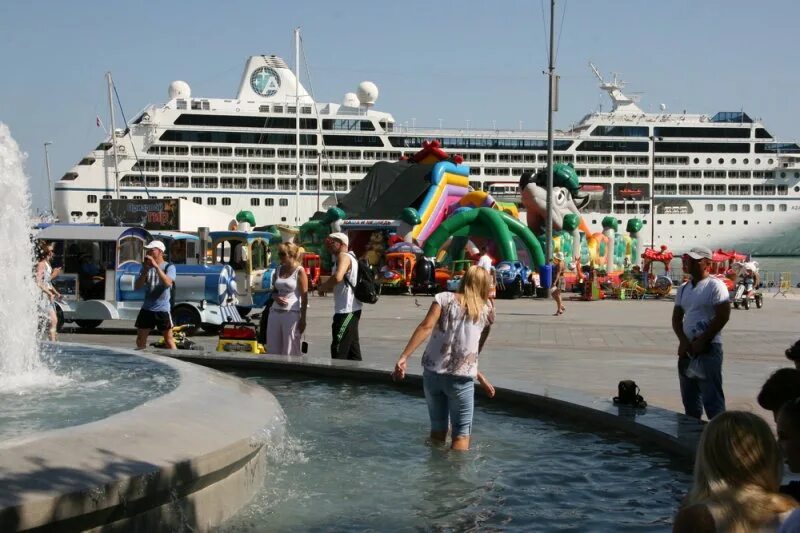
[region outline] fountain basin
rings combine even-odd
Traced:
[[[696,419],[663,408],[648,406],[644,409],[614,405],[609,398],[598,398],[575,390],[492,376],[491,380],[497,391],[497,397],[493,402],[521,406],[531,409],[531,413],[557,417],[575,421],[591,429],[620,431],[663,452],[692,461],[704,424]],[[346,378],[367,382],[392,383],[390,371],[383,365],[365,361],[334,360],[328,357],[264,355],[240,355],[229,353],[179,351],[170,353],[162,350],[163,355],[170,355],[179,359],[222,370],[242,370],[275,373],[288,372],[326,378]],[[402,389],[422,390],[421,367],[409,368],[404,380],[393,385]],[[614,391],[617,385],[611,382],[608,387]]]
[[[111,530],[167,531],[189,527],[204,530],[214,527],[235,513],[262,484],[266,467],[265,444],[283,437],[284,413],[273,396],[264,389],[228,375],[168,358],[123,350],[113,350],[127,357],[143,357],[168,366],[178,375],[179,382],[173,391],[128,410],[87,424],[35,433],[0,443],[0,531],[12,531],[44,527],[53,531],[72,531],[102,527]]]
[[[418,529],[455,530],[474,528],[553,531],[573,527],[589,530],[666,530],[690,482],[691,459],[703,424],[677,413],[653,407],[645,409],[618,408],[610,401],[563,389],[493,377],[498,397],[481,403],[476,413],[474,450],[467,454],[451,454],[423,444],[428,428],[425,400],[398,393],[403,389],[415,396],[421,389],[420,375],[410,375],[400,384],[392,384],[385,365],[310,357],[262,356],[185,352],[174,355],[241,375],[272,390],[288,413],[286,447],[270,465],[270,477],[261,492],[238,514],[222,526],[222,531],[259,531],[267,521],[279,530],[332,529],[403,531]]]
[[[47,343],[42,343],[39,356],[49,361],[46,371],[16,379],[0,380],[0,441],[8,445],[8,441],[41,431],[79,425],[106,418],[117,413],[129,410],[174,390],[179,382],[178,372],[171,367],[155,359],[98,349],[89,352],[84,347]]]

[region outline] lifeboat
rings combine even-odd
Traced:
[[[633,188],[623,188],[618,191],[619,196],[623,198],[639,198],[643,196],[642,190]]]

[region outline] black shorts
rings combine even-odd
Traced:
[[[171,316],[169,312],[161,311],[152,311],[141,309],[136,320],[135,327],[138,329],[157,329],[160,333],[173,327]]]

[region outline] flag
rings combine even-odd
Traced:
[[[96,116],[96,126],[98,127],[102,127],[102,123],[99,117],[100,116]]]

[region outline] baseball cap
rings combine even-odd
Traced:
[[[695,246],[690,249],[686,254],[693,259],[698,260],[702,259],[706,259],[713,260],[713,256],[712,252],[709,248],[701,246]]]
[[[144,246],[145,249],[158,249],[162,251],[163,252],[167,251],[163,242],[158,240],[155,240]]]
[[[332,233],[327,237],[331,239],[337,240],[343,243],[344,245],[349,246],[349,239],[347,235],[343,233],[339,232],[334,232],[336,233]]]

